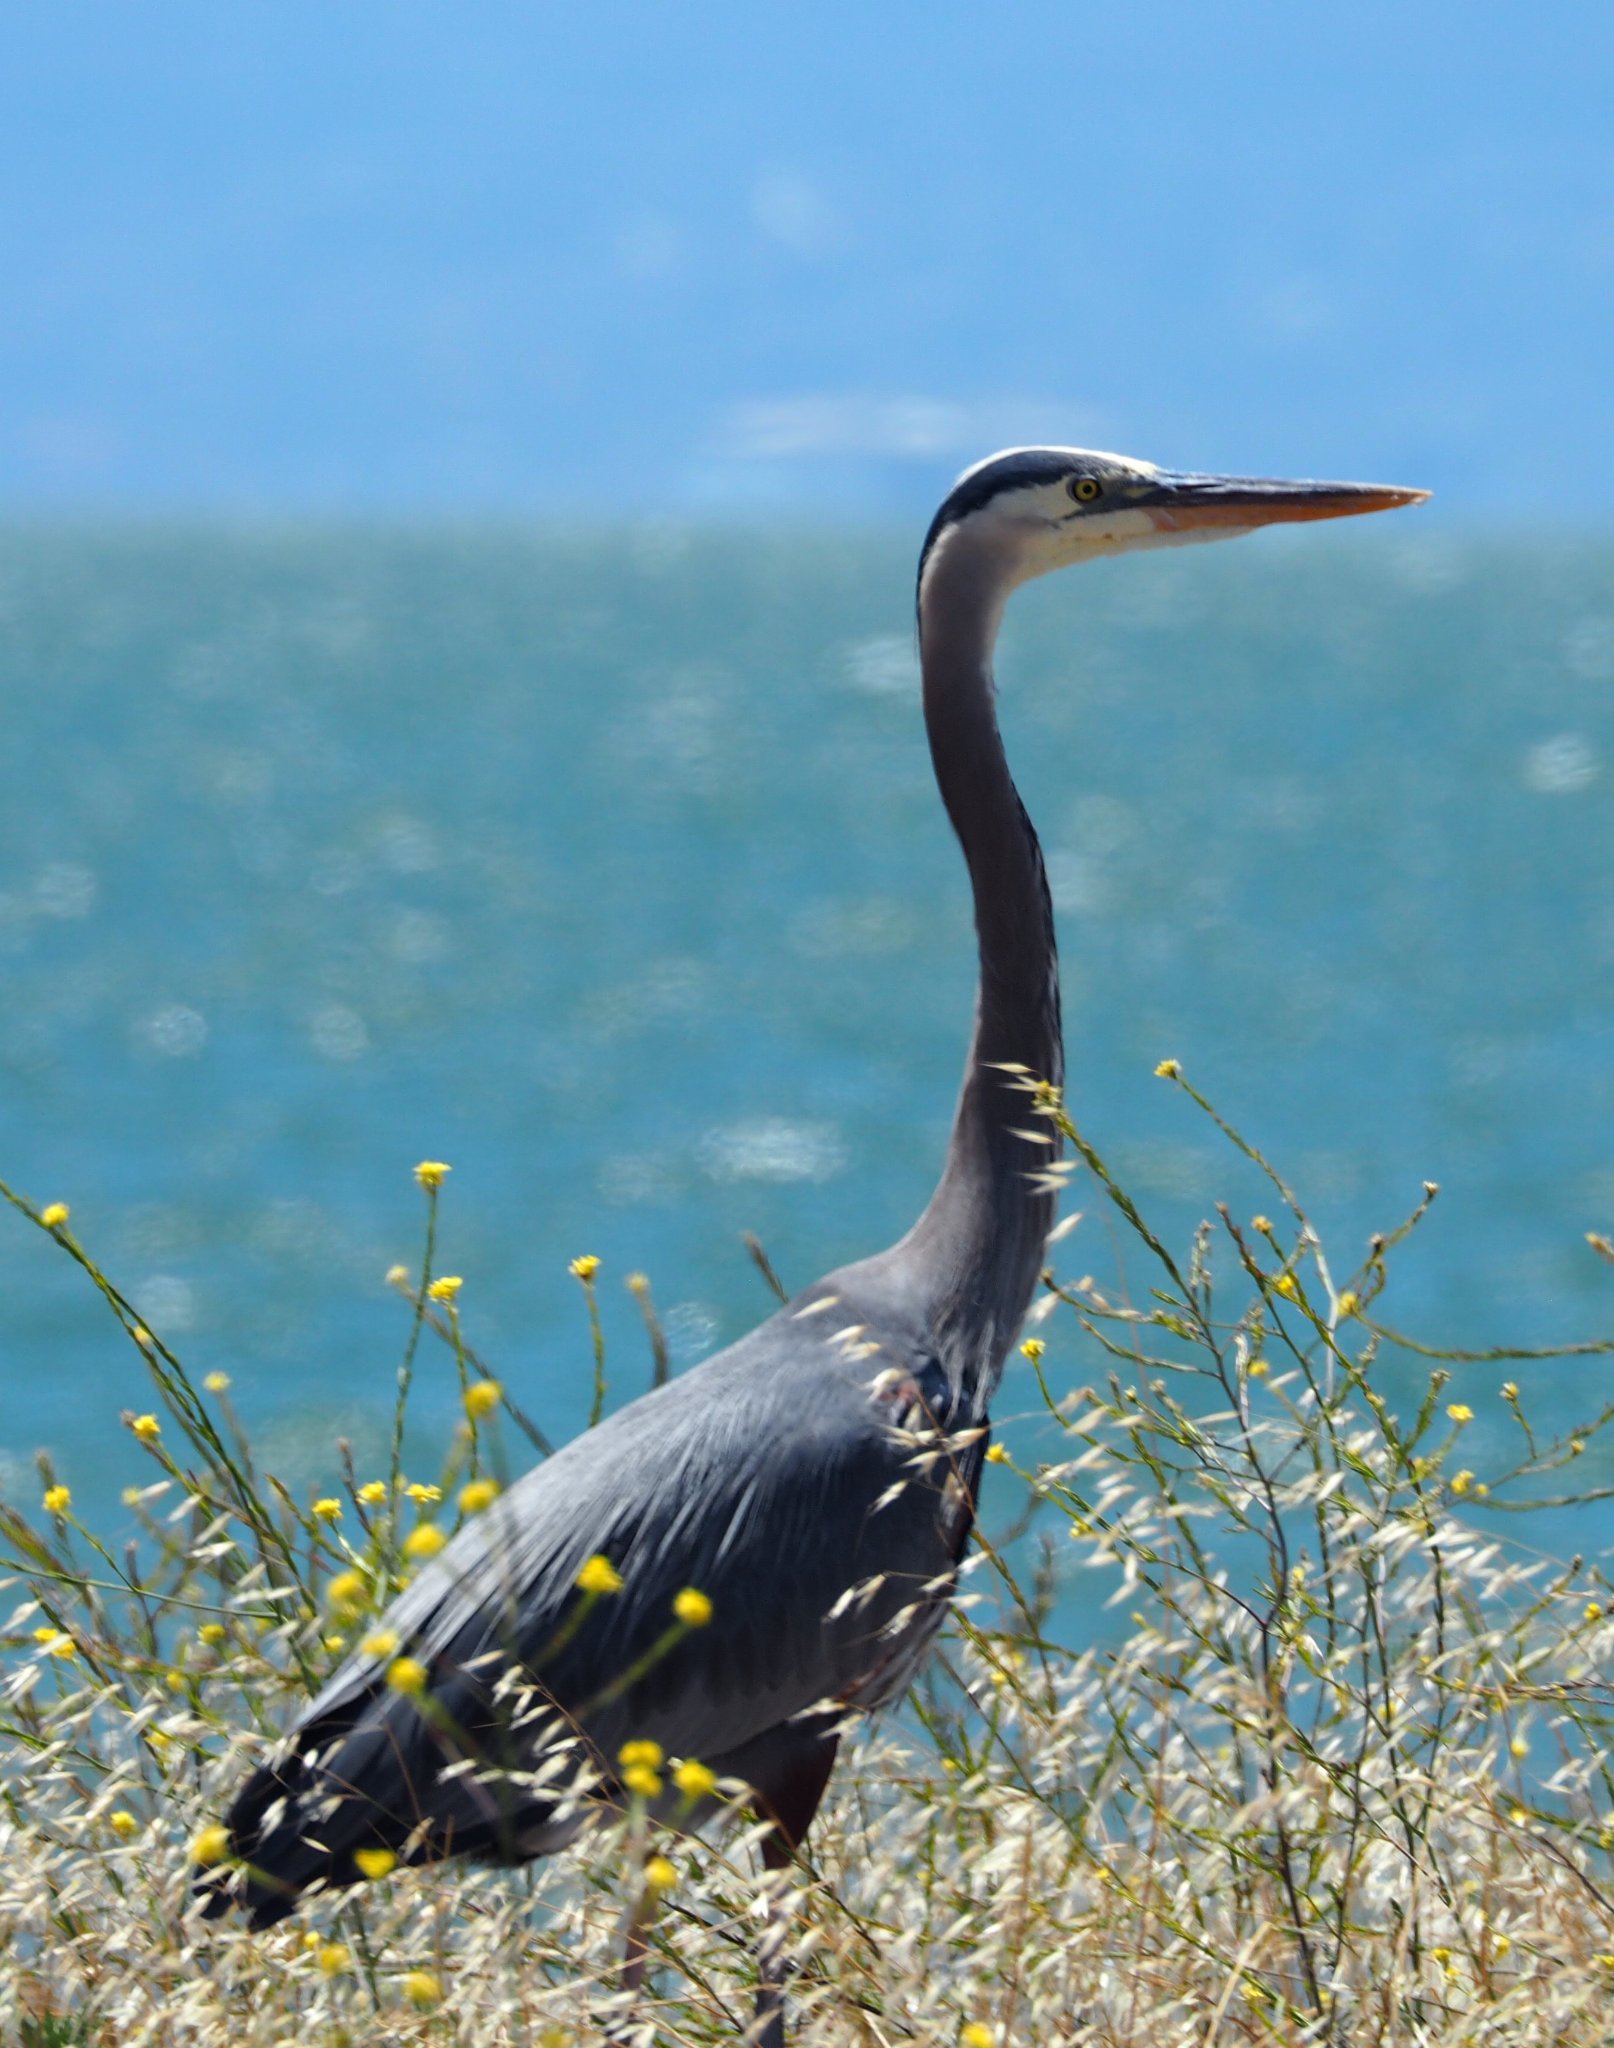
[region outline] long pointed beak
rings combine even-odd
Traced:
[[[1431,494],[1422,490],[1389,485],[1260,479],[1161,472],[1142,507],[1161,531],[1185,531],[1206,526],[1246,531],[1272,523],[1318,520],[1386,510],[1423,502]]]

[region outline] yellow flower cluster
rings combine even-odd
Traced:
[[[463,1277],[444,1275],[431,1282],[427,1290],[429,1298],[436,1302],[453,1305],[463,1286]]]
[[[716,1774],[705,1764],[695,1760],[686,1760],[673,1771],[673,1781],[679,1791],[686,1799],[693,1800],[712,1796],[717,1791],[718,1781]]]
[[[228,1830],[219,1824],[203,1828],[195,1837],[190,1846],[191,1862],[202,1867],[216,1866],[230,1855],[231,1843]]]
[[[150,1412],[135,1417],[130,1425],[134,1434],[143,1442],[149,1443],[154,1441],[160,1436],[161,1426],[156,1416]]]
[[[416,1482],[408,1485],[405,1490],[408,1498],[417,1505],[430,1505],[441,1501],[442,1491],[440,1486],[429,1483]]]
[[[414,1176],[421,1187],[429,1191],[435,1191],[441,1187],[444,1178],[452,1169],[447,1163],[427,1160],[419,1163],[414,1170]]]
[[[1180,1077],[1181,1071],[1180,1062],[1173,1058],[1168,1058],[1159,1062],[1154,1070],[1155,1076],[1159,1078],[1175,1079]]]
[[[576,1584],[585,1594],[596,1596],[614,1594],[621,1590],[623,1583],[621,1575],[606,1557],[596,1553],[586,1561],[577,1575]]]
[[[671,1889],[677,1882],[677,1873],[675,1867],[667,1857],[656,1855],[647,1859],[644,1868],[644,1877],[647,1888],[653,1892],[660,1893]]]
[[[44,1492],[42,1504],[45,1512],[54,1515],[65,1514],[71,1505],[72,1496],[69,1487],[60,1483],[49,1486]]]
[[[459,1496],[459,1504],[463,1513],[469,1515],[484,1511],[497,1496],[499,1488],[494,1480],[482,1478],[470,1482],[461,1489]]]
[[[389,1658],[398,1650],[400,1639],[395,1630],[385,1629],[371,1633],[362,1640],[361,1649],[367,1655],[380,1659]]]
[[[434,1524],[423,1522],[416,1527],[405,1540],[403,1550],[406,1557],[415,1560],[426,1560],[436,1556],[445,1546],[447,1539],[440,1528]]]
[[[674,1613],[679,1622],[690,1628],[704,1627],[711,1621],[713,1614],[713,1603],[706,1594],[694,1588],[685,1588],[676,1595],[673,1602]]]
[[[489,1378],[473,1382],[466,1387],[463,1398],[466,1413],[474,1421],[479,1421],[487,1417],[498,1407],[503,1395],[502,1385],[498,1380]]]
[[[589,1254],[577,1257],[570,1262],[568,1270],[573,1277],[585,1284],[591,1282],[598,1272],[601,1262],[598,1256]]]
[[[66,1225],[70,1216],[69,1206],[62,1202],[52,1202],[40,1211],[40,1222],[48,1229],[56,1230]]]
[[[200,1625],[197,1632],[200,1640],[210,1647],[218,1647],[225,1642],[227,1635],[226,1626],[217,1622],[208,1622]]]
[[[231,1387],[230,1375],[221,1371],[213,1371],[206,1375],[203,1383],[206,1390],[216,1395],[224,1393]]]
[[[985,1454],[987,1461],[997,1464],[1007,1463],[1009,1459],[1009,1454],[1005,1446],[999,1442],[991,1444]]]
[[[395,1659],[387,1671],[387,1682],[395,1690],[409,1697],[418,1697],[424,1693],[430,1675],[426,1666],[419,1660],[407,1656]]]
[[[362,1874],[368,1879],[377,1880],[389,1874],[397,1865],[397,1856],[392,1850],[382,1847],[357,1849],[354,1853],[354,1862]]]
[[[1474,1419],[1474,1410],[1468,1405],[1461,1402],[1449,1404],[1446,1411],[1449,1418],[1459,1426],[1465,1425]]]
[[[360,1503],[367,1506],[379,1505],[387,1500],[387,1487],[385,1481],[373,1480],[362,1485],[357,1492],[357,1498]]]
[[[402,1988],[408,2001],[418,2009],[427,2010],[440,2003],[443,1995],[440,1981],[434,1973],[423,1969],[407,1972],[402,1980]]]
[[[313,1502],[312,1513],[315,1518],[324,1521],[333,1522],[339,1519],[343,1512],[342,1502],[334,1497],[323,1497]]]
[[[327,1600],[332,1609],[350,1617],[360,1611],[368,1603],[369,1589],[366,1579],[359,1572],[351,1570],[335,1575],[327,1587]]]

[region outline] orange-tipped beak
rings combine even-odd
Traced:
[[[1425,501],[1428,491],[1387,485],[1258,479],[1162,472],[1142,506],[1161,532],[1221,527],[1244,531],[1273,523],[1317,520],[1388,510]]]

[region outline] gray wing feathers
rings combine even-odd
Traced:
[[[872,1368],[849,1369],[826,1338],[778,1318],[705,1367],[632,1405],[531,1472],[463,1533],[397,1602],[386,1622],[433,1670],[433,1693],[474,1718],[476,1689],[502,1652],[523,1664],[568,1712],[580,1714],[605,1756],[630,1735],[653,1735],[669,1752],[713,1757],[824,1698],[850,1694],[880,1661],[880,1631],[952,1565],[933,1475],[917,1475],[868,1389]],[[670,1626],[674,1595],[692,1584],[713,1601],[713,1621],[659,1659],[633,1690],[613,1701],[610,1689]],[[570,1641],[554,1649],[576,1610],[578,1570],[595,1552],[609,1557],[625,1581],[619,1594],[601,1597]],[[361,1659],[342,1670],[302,1718],[306,1726],[375,1691],[379,1668]],[[844,1594],[878,1574],[884,1583],[869,1599],[829,1618]],[[907,1480],[898,1499],[881,1498]]]

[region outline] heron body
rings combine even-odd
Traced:
[[[1029,448],[994,457],[965,473],[936,514],[920,560],[918,611],[925,723],[939,789],[972,880],[980,969],[974,1028],[946,1161],[932,1200],[900,1243],[823,1278],[731,1348],[627,1406],[529,1472],[431,1562],[378,1623],[397,1647],[349,1659],[241,1790],[227,1815],[232,1862],[206,1878],[209,1912],[238,1900],[259,1926],[283,1917],[307,1890],[358,1881],[357,1853],[380,1846],[416,1863],[461,1854],[516,1862],[560,1848],[588,1817],[570,1788],[584,1763],[608,1806],[623,1744],[645,1739],[745,1786],[771,1828],[764,1860],[788,1862],[811,1824],[845,1720],[901,1695],[938,1627],[970,1529],[991,1399],[1035,1288],[1053,1215],[1048,1144],[1028,1136],[1024,1077],[1064,1078],[1054,926],[1039,845],[1009,772],[996,720],[991,654],[1005,600],[1021,581],[1093,556],[1410,503],[1425,494],[1392,488],[1194,477],[1091,451]],[[759,2039],[783,2042],[777,1967],[762,1957]],[[675,1596],[693,1586],[712,1603],[709,1622],[667,1637]],[[614,1566],[621,1589],[589,1602],[577,1580],[595,1556]],[[388,1658],[402,1651],[426,1670],[421,1691],[388,1684]]]

